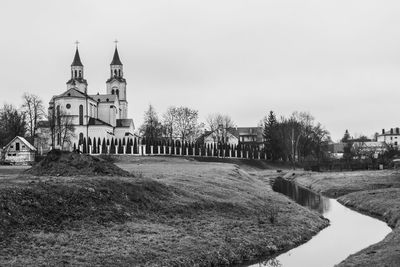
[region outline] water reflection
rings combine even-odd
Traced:
[[[278,177],[273,185],[273,190],[280,193],[284,194],[294,200],[301,205],[317,211],[322,214],[326,213],[330,207],[330,203],[329,199],[324,197],[309,190],[299,186],[292,182],[286,180],[282,178]]]

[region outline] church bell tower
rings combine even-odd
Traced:
[[[75,55],[73,61],[71,65],[71,78],[67,83],[67,89],[75,88],[85,94],[87,94],[87,86],[88,86],[87,82],[84,78],[84,68],[80,58],[78,47],[78,42],[76,42],[76,50]]]
[[[126,81],[124,78],[123,69],[123,65],[119,57],[117,46],[117,40],[116,42],[114,54],[112,61],[110,65],[110,78],[106,82],[107,90],[107,94],[112,94],[117,96],[119,100],[121,110],[120,111],[120,118],[123,119],[127,118],[127,108],[128,104],[126,98]]]

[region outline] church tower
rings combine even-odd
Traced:
[[[126,98],[126,81],[123,75],[123,65],[119,57],[118,49],[116,44],[114,54],[112,61],[110,65],[110,78],[106,82],[107,90],[107,94],[117,95],[120,103],[120,107],[119,118],[122,119],[127,119],[127,108],[128,104]]]
[[[84,78],[84,68],[82,63],[80,57],[78,49],[78,42],[76,45],[76,50],[75,55],[73,61],[71,65],[71,78],[67,83],[67,89],[75,88],[85,94],[87,94],[87,86],[88,86],[87,82]]]

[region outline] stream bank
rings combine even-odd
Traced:
[[[350,266],[400,266],[400,197],[400,171],[387,170],[385,171],[369,171],[316,173],[304,172],[297,173],[293,178],[296,183],[328,196],[333,196],[338,197],[338,202],[350,208],[359,212],[379,219],[387,223],[394,230],[380,242],[370,246],[348,257],[338,265],[339,267]]]

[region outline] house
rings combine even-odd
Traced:
[[[4,157],[4,161],[8,163],[19,164],[25,164],[30,162],[34,162],[35,158],[36,151],[37,151],[35,147],[28,142],[25,138],[18,136],[16,136],[13,140],[8,143],[3,149]]]
[[[328,145],[328,151],[332,157],[336,159],[340,159],[343,158],[345,147],[348,144],[340,142],[342,143],[332,143]]]
[[[254,147],[259,147],[261,150],[264,146],[264,141],[263,132],[261,127],[234,127],[236,128],[222,129],[218,129],[214,131],[207,131],[196,141],[203,144],[221,143],[220,142],[231,145],[239,145],[237,144],[248,145]]]
[[[237,132],[235,128],[230,128],[232,129],[218,129],[214,131],[205,131],[205,133],[196,141],[199,143],[207,145],[208,144],[218,143],[222,143],[232,145],[237,145],[239,142],[239,140]]]
[[[379,142],[383,142],[390,146],[397,147],[399,146],[400,142],[400,128],[396,127],[398,128],[392,128],[389,130],[382,129],[382,133],[377,136],[377,141]]]
[[[261,127],[237,127],[236,129],[240,144],[247,145],[254,147],[258,147],[259,149],[263,149],[264,145],[265,139],[263,135],[263,128]]]

